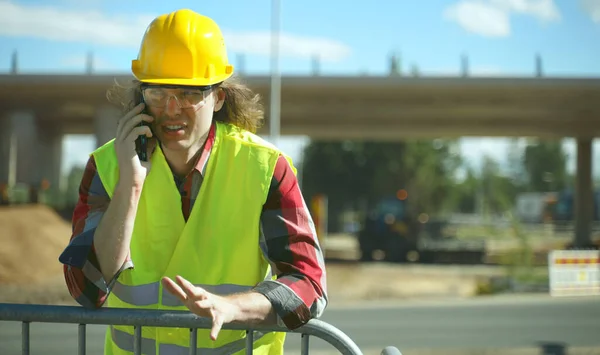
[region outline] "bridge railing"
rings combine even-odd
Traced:
[[[142,353],[142,326],[190,328],[190,354],[197,354],[197,329],[210,329],[212,325],[210,319],[196,316],[190,312],[182,311],[171,311],[105,308],[94,310],[71,306],[36,305],[0,303],[0,321],[15,321],[22,322],[22,355],[30,354],[30,326],[31,322],[78,324],[78,355],[86,355],[86,325],[90,324],[134,326],[133,353],[137,355]],[[303,326],[293,330],[276,326],[250,326],[243,324],[232,323],[223,325],[222,329],[239,330],[246,330],[245,348],[246,354],[253,354],[254,331],[297,333],[301,334],[301,354],[308,354],[310,336],[314,336],[327,342],[344,355],[362,355],[361,349],[344,333],[330,324],[317,319],[313,319]],[[386,347],[381,354],[398,355],[401,353],[396,348]]]

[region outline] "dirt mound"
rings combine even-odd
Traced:
[[[339,303],[363,301],[376,301],[433,298],[463,298],[477,295],[479,285],[481,281],[488,280],[493,277],[503,275],[502,269],[493,267],[458,266],[446,265],[429,265],[382,263],[384,262],[362,263],[327,263],[327,276],[330,301],[334,303]]]
[[[21,285],[47,281],[62,274],[62,265],[58,262],[58,257],[68,243],[71,235],[71,225],[64,220],[52,209],[43,205],[24,205],[18,206],[0,207],[0,284],[5,284]]]

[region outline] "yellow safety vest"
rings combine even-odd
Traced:
[[[159,146],[151,157],[152,168],[145,181],[138,208],[130,248],[134,268],[121,273],[107,301],[107,306],[167,310],[188,310],[179,300],[164,289],[160,281],[163,276],[174,278],[177,274],[215,294],[226,294],[248,290],[263,280],[272,278],[270,266],[263,256],[259,244],[259,220],[280,151],[259,137],[229,124],[217,123],[215,138],[202,185],[187,223],[182,215],[181,198],[173,179],[173,175]],[[189,354],[190,329],[142,327],[142,354]],[[222,330],[214,343],[209,337],[209,330],[198,329],[198,354],[243,354],[245,347],[245,331]],[[112,197],[119,175],[113,139],[93,152],[100,178],[108,193]],[[110,326],[106,332],[105,355],[130,354],[133,350],[133,326]],[[282,355],[285,332],[262,334],[257,331],[254,335],[254,354]]]

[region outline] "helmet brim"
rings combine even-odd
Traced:
[[[233,73],[225,74],[208,79],[204,78],[155,78],[139,76],[133,73],[134,77],[139,81],[143,83],[154,84],[174,85],[191,86],[209,86],[214,85],[220,83],[224,81],[233,75]]]

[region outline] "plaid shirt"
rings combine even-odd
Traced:
[[[255,286],[254,290],[266,296],[272,304],[278,316],[280,325],[293,329],[300,326],[312,318],[320,316],[327,304],[326,285],[326,276],[322,251],[317,238],[313,222],[302,195],[295,175],[285,157],[280,155],[273,175],[267,200],[263,207],[261,218],[262,235],[260,239],[265,242],[262,251],[277,276],[276,281],[264,281]],[[84,307],[97,308],[103,305],[118,275],[108,282],[103,278],[95,252],[93,238],[94,232],[109,204],[110,199],[99,178],[93,156],[88,160],[79,191],[79,199],[73,214],[72,224],[73,228],[70,242],[59,258],[64,265],[64,274],[69,291],[74,299]],[[181,196],[183,215],[187,221],[202,183],[204,170],[210,156],[215,134],[215,125],[213,124],[202,152],[194,169],[183,179],[175,177]],[[121,270],[134,267],[129,255]]]

